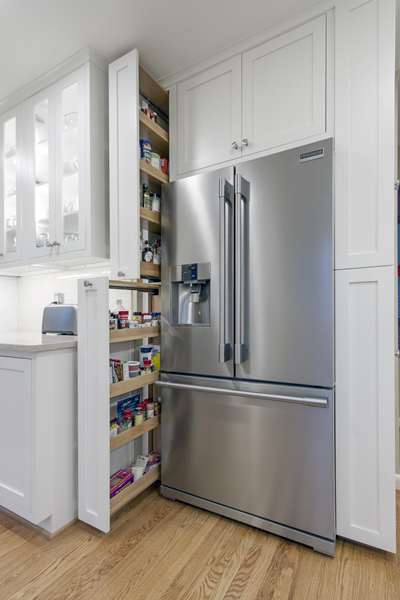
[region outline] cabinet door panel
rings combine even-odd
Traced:
[[[55,207],[56,227],[56,236],[55,241],[60,245],[53,248],[53,253],[61,254],[84,249],[86,245],[85,233],[86,205],[89,195],[86,183],[86,141],[87,137],[86,126],[87,115],[84,90],[85,78],[84,66],[64,78],[55,85],[55,134],[56,156],[56,203]]]
[[[392,266],[364,269],[349,269],[336,272],[336,457],[337,479],[337,535],[395,553],[396,541],[395,494],[395,452],[394,335],[393,318],[395,310],[394,301],[394,272]]]
[[[241,103],[240,93],[241,85],[241,56],[237,56],[183,82],[178,85],[177,112],[178,138],[178,175],[240,157],[240,125]],[[231,147],[235,141],[238,145],[237,150]]]
[[[24,225],[28,258],[46,257],[50,255],[50,249],[48,245],[56,236],[54,200],[55,196],[55,156],[54,133],[54,85],[43,90],[31,98],[26,105],[26,131],[27,149],[26,153],[28,170],[26,179],[24,208],[27,217]]]
[[[34,460],[32,422],[33,417],[31,384],[32,386],[31,360],[0,357],[0,504],[10,510],[23,516],[32,511],[33,501],[32,495]]]
[[[17,106],[0,117],[0,155],[1,159],[0,168],[0,264],[15,263],[22,258],[22,229],[21,225],[22,191],[22,166],[21,159],[22,149],[21,145],[22,133],[21,129],[22,105]]]
[[[325,132],[325,68],[326,53],[325,46],[326,16],[321,17],[261,45],[243,54],[242,123],[243,139],[248,139],[248,145],[242,147],[242,154],[246,155],[303,139]]]
[[[110,243],[111,275],[112,279],[133,279],[140,278],[140,247],[138,234],[140,227],[140,202],[139,193],[140,183],[139,170],[140,154],[138,141],[139,137],[139,57],[138,50],[134,50],[109,65],[110,145]]]

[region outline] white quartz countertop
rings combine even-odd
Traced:
[[[0,332],[0,352],[12,351],[29,352],[42,352],[77,347],[77,336],[65,335],[44,334],[33,332]]]

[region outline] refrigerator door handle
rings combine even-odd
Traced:
[[[224,363],[231,359],[232,353],[232,349],[230,337],[230,306],[229,297],[227,291],[229,287],[230,279],[229,275],[231,266],[231,233],[232,227],[231,223],[233,208],[233,187],[224,177],[219,180],[219,273],[219,340],[218,357],[220,363]]]
[[[155,385],[163,388],[182,389],[186,390],[210,393],[214,393],[223,395],[236,396],[265,400],[269,400],[281,402],[286,402],[324,408],[328,407],[328,398],[312,398],[308,397],[279,395],[243,391],[239,390],[231,390],[229,389],[178,383],[163,381],[157,381]]]
[[[249,207],[249,194],[250,184],[240,175],[236,174],[235,179],[235,241],[236,245],[235,276],[235,333],[234,360],[235,364],[240,364],[246,360],[247,356],[246,350],[245,323],[245,306],[246,302],[245,283],[245,257],[246,247],[245,232],[244,210],[246,203]]]

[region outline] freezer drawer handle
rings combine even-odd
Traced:
[[[229,325],[230,321],[230,301],[227,293],[230,277],[229,277],[231,265],[230,261],[231,251],[231,222],[233,207],[233,186],[224,178],[220,178],[219,183],[219,253],[220,257],[219,264],[219,340],[218,357],[220,363],[224,363],[230,360],[232,356],[232,348],[229,333],[230,329]]]
[[[200,386],[162,381],[158,381],[154,384],[160,387],[176,389],[180,389],[225,395],[238,396],[249,398],[261,399],[301,404],[310,406],[321,407],[328,407],[328,398],[313,398],[294,396],[286,396],[260,393],[256,392],[248,392],[237,390],[230,390],[222,388],[217,388],[204,386]]]

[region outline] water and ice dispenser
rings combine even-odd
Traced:
[[[211,267],[210,263],[193,263],[181,265],[171,267],[171,325],[199,326],[210,326],[210,277]]]

